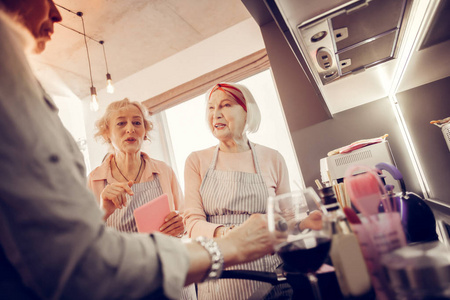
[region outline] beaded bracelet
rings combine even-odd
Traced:
[[[214,240],[203,237],[198,237],[194,240],[197,242],[210,254],[211,258],[211,266],[208,274],[203,281],[214,280],[220,278],[223,269],[224,259],[222,254],[217,244]]]

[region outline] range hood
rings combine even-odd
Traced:
[[[266,4],[285,35],[289,34],[286,38],[301,62],[304,69],[308,69],[316,82],[325,85],[329,84],[349,75],[357,74],[367,69],[391,60],[396,57],[403,32],[409,4],[407,0],[355,0],[351,1],[307,0],[267,0]]]

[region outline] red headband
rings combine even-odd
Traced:
[[[215,86],[212,89],[209,95],[208,99],[210,99],[213,92],[217,90],[220,90],[233,97],[236,102],[247,112],[247,109],[244,96],[240,90],[228,84],[222,83],[220,83]]]

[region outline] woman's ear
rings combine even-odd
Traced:
[[[109,136],[109,132],[107,132],[102,135],[104,140],[109,144],[111,144],[111,140]]]

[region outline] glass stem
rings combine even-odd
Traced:
[[[312,288],[313,294],[316,300],[322,300],[320,290],[318,283],[318,280],[315,274],[313,273],[308,273],[307,276],[310,282]]]

